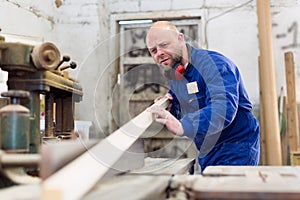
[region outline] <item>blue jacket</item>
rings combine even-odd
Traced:
[[[171,113],[181,121],[184,131],[184,135],[194,140],[196,146],[199,151],[199,162],[202,172],[208,165],[257,165],[259,161],[260,144],[259,133],[260,130],[258,122],[252,113],[252,106],[243,83],[240,72],[234,63],[224,56],[216,52],[201,49],[197,49],[187,44],[189,52],[189,59],[190,67],[187,68],[183,80],[169,80],[171,88],[169,92],[173,95]],[[197,84],[196,90],[189,93],[187,83]]]

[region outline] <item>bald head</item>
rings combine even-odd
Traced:
[[[168,21],[158,21],[154,23],[153,24],[150,29],[157,28],[162,29],[171,30],[175,32],[179,33],[179,32],[176,27],[175,25]]]
[[[149,37],[150,37],[155,34],[155,35],[159,35],[163,32],[164,32],[175,37],[177,37],[179,33],[179,32],[175,25],[168,21],[158,21],[154,23],[153,23],[148,32],[146,38],[146,43],[148,41]]]
[[[148,32],[146,38],[146,44],[149,51],[151,55],[159,66],[163,66],[166,69],[170,69],[176,62],[180,62],[184,53],[186,52],[186,47],[184,39],[184,35],[178,31],[175,25],[168,21],[159,21],[154,23],[153,23]]]
[[[146,43],[148,48],[152,46],[153,46],[152,41],[156,39],[157,37],[163,39],[164,39],[164,37],[172,38],[177,40],[179,34],[180,34],[178,30],[175,25],[168,21],[158,21],[154,23],[153,23],[149,30],[148,30],[146,38]]]

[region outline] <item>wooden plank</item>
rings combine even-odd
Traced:
[[[144,174],[153,175],[163,175],[184,174],[188,174],[190,169],[192,168],[195,163],[195,159],[193,158],[174,159],[166,158],[149,158],[149,157],[145,159],[145,166],[141,168],[133,170],[130,171],[130,174],[141,174],[146,175]]]
[[[300,172],[300,166],[208,166],[203,172],[204,177],[205,176],[246,176],[245,172],[248,171],[276,171],[276,172],[284,174],[291,173],[296,175],[299,176]]]
[[[270,0],[257,0],[258,29],[259,35],[260,59],[260,83],[261,95],[263,96],[262,101],[260,106],[263,106],[265,138],[266,140],[267,160],[267,164],[272,165],[282,165],[281,147],[279,125],[278,108],[276,86],[275,74],[274,57],[272,39],[272,25],[270,7]]]
[[[13,186],[6,188],[1,188],[0,193],[0,199],[3,200],[15,200],[19,199],[28,200],[40,200],[41,198],[41,185],[39,184],[30,184],[28,185],[19,185]]]
[[[42,160],[40,166],[40,177],[44,180],[82,154],[87,151],[93,146],[99,142],[99,140],[91,140],[87,141],[77,140],[68,140],[66,141],[62,141],[58,143],[56,142],[47,143],[47,145],[43,145],[41,150],[41,154]],[[135,169],[144,165],[144,149],[142,141],[137,140],[123,155],[111,168],[104,176],[106,178],[119,173],[123,172],[127,170]]]
[[[256,167],[252,166],[217,166],[215,167],[208,167],[203,177],[198,177],[191,181],[192,184],[186,184],[186,189],[192,191],[190,196],[194,196],[197,199],[203,198],[216,199],[300,199],[300,167],[284,166],[260,166]]]
[[[284,96],[281,100],[282,105],[281,122],[281,136],[282,154],[282,160],[283,160],[282,164],[285,165],[290,165],[290,158],[289,143],[287,127],[287,115],[286,100],[286,96]]]
[[[260,116],[259,122],[260,126],[260,162],[262,165],[266,165],[267,163],[267,159],[266,142],[266,138],[265,121],[265,117],[263,109],[263,99],[262,87],[260,87],[260,108],[259,112]],[[262,79],[262,68],[260,60],[260,57],[258,57],[259,82],[260,84],[263,82]]]
[[[193,183],[193,185],[186,189],[191,192],[190,196],[192,196],[196,199],[240,199],[268,199],[272,200],[277,199],[286,199],[284,200],[293,199],[300,199],[300,190],[297,186],[296,182],[288,183],[288,181],[285,185],[281,184],[271,184],[252,182],[245,178],[239,177],[211,177],[209,178],[205,177],[201,179],[196,179]],[[286,184],[293,184],[293,187],[288,187]]]
[[[92,140],[83,142],[78,140],[65,140],[67,141],[56,142],[52,142],[45,144],[47,145],[42,145],[41,152],[41,158],[42,158],[40,166],[40,177],[44,180],[54,173],[73,160],[77,157],[85,152],[99,141],[97,141]]]
[[[285,58],[286,79],[287,97],[287,132],[288,134],[290,151],[297,151],[299,147],[299,133],[298,116],[296,98],[295,73],[294,75],[294,62],[293,53],[291,52],[287,52],[284,54]]]
[[[55,197],[59,196],[64,200],[72,200],[79,199],[88,191],[93,187],[95,183],[103,177],[110,169],[124,154],[151,124],[154,119],[153,115],[149,112],[145,110],[106,138],[94,146],[85,153],[80,156],[57,172],[42,182],[42,195],[43,199],[52,199]],[[168,98],[163,98],[151,106],[157,106],[166,107],[168,102]]]
[[[132,200],[151,199],[165,199],[165,191],[168,186],[169,182],[170,176],[156,176],[138,175],[140,176],[132,175],[125,175],[121,176],[116,176],[110,179],[99,181],[91,191],[81,199],[84,200],[92,200],[96,199],[107,200],[128,199]]]

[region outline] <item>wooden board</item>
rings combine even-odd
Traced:
[[[275,172],[284,174],[289,173],[294,174],[298,174],[300,177],[300,166],[252,166],[209,166],[204,170],[203,175],[206,176],[246,176],[246,173],[250,171],[264,171]]]
[[[264,120],[264,126],[266,146],[266,160],[268,165],[281,165],[282,161],[281,150],[280,132],[279,127],[278,106],[276,88],[276,78],[275,73],[274,58],[272,36],[272,24],[270,6],[270,0],[257,0],[256,2],[257,7],[258,27],[260,55],[259,64],[260,70],[259,68],[260,91],[262,96],[260,106],[263,107],[263,114],[265,115],[260,117]]]
[[[40,165],[40,177],[44,180],[84,153],[84,152],[89,151],[89,149],[99,142],[99,140],[91,140],[87,141],[77,140],[69,140],[65,141],[49,143],[46,145],[42,145],[41,153],[42,161]],[[143,142],[139,140],[135,141],[131,146],[113,166],[107,171],[103,177],[107,178],[116,174],[133,169],[135,169],[144,166],[144,149]],[[102,152],[99,152],[100,155]]]
[[[191,182],[186,189],[191,190],[192,195],[194,195],[195,199],[203,198],[205,199],[209,198],[218,199],[300,199],[300,167],[282,166],[261,166],[257,167],[245,166],[217,166],[207,168],[204,172],[204,176],[195,178]]]
[[[13,186],[6,188],[2,188],[0,191],[0,199],[3,200],[40,200],[41,198],[41,185],[39,184],[32,184],[28,185],[19,185]]]
[[[165,199],[165,191],[168,185],[169,180],[171,176],[156,176],[138,175],[140,176],[132,175],[125,175],[121,176],[117,176],[110,179],[101,181],[97,183],[95,187],[86,195],[81,200],[96,200],[94,199],[109,200],[128,199],[132,200],[151,199],[159,200],[160,199]]]
[[[298,115],[296,97],[296,84],[295,77],[294,60],[293,53],[291,52],[287,52],[284,54],[285,58],[286,79],[287,97],[287,132],[289,140],[289,147],[290,151],[297,151],[299,147],[299,134]]]
[[[99,141],[93,140],[88,141],[74,140],[64,140],[66,141],[56,142],[50,142],[44,145],[45,144],[42,145],[41,152],[40,177],[44,180],[54,173],[73,160],[77,157],[85,152]]]
[[[184,174],[188,174],[192,168],[193,168],[195,163],[195,159],[193,158],[174,159],[166,158],[151,158],[149,157],[145,159],[145,166],[141,168],[129,171],[130,174],[137,174],[142,175],[140,174],[157,175],[163,175]]]

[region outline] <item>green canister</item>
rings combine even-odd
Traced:
[[[1,95],[4,97],[10,97],[12,103],[0,109],[1,139],[1,149],[7,152],[16,153],[25,153],[29,152],[29,141],[30,119],[30,114],[29,109],[21,105],[20,104],[20,98],[29,98],[29,92],[17,90],[10,90],[7,92],[3,92]]]

